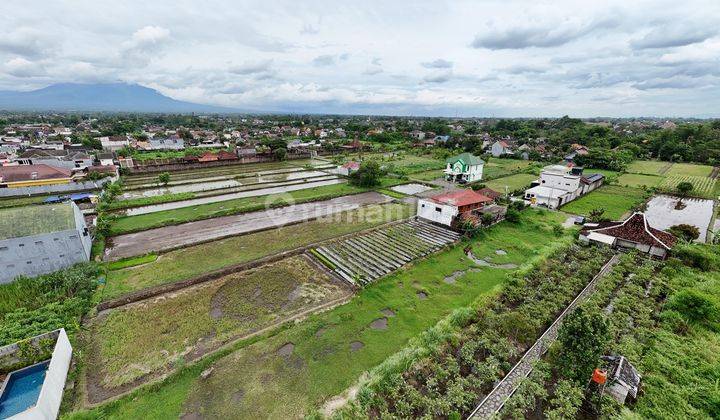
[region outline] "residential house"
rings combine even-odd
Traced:
[[[425,132],[418,130],[414,130],[409,133],[412,138],[416,140],[424,140],[425,138]]]
[[[100,137],[100,141],[103,148],[103,150],[114,152],[126,147],[130,147],[130,142],[128,136],[107,136],[103,137]]]
[[[178,136],[173,136],[168,138],[152,138],[148,140],[148,146],[147,150],[185,150],[185,144],[184,140]]]
[[[99,152],[95,155],[98,162],[99,162],[101,166],[107,166],[114,165],[114,154],[111,152]]]
[[[71,182],[72,176],[70,170],[61,169],[43,164],[27,165],[5,166],[0,167],[0,188],[13,188],[37,186],[44,185],[67,184]]]
[[[601,174],[595,174],[584,177],[582,174],[582,168],[559,165],[549,165],[542,170],[538,181],[533,182],[532,187],[525,191],[524,198],[532,205],[538,205],[547,207],[553,209],[557,208],[601,186],[605,177]]]
[[[360,167],[360,162],[350,161],[342,165],[337,167],[337,173],[341,175],[348,176],[352,173],[358,171]]]
[[[569,163],[573,162],[577,156],[585,156],[589,154],[589,149],[585,146],[578,144],[571,144],[571,152],[564,157],[564,160]]]
[[[93,165],[94,157],[81,150],[52,150],[32,149],[24,152],[18,156],[17,160],[20,165],[35,165],[42,164],[54,167],[60,169],[71,170],[81,170]]]
[[[483,160],[469,153],[462,153],[462,154],[452,157],[446,159],[446,168],[444,172],[446,180],[453,182],[464,183],[473,182],[481,180],[483,171],[484,164]]]
[[[498,140],[492,144],[491,149],[491,154],[495,157],[499,157],[505,155],[509,155],[513,153],[513,152],[508,142],[504,140]]]
[[[455,226],[459,217],[476,211],[493,202],[493,200],[470,189],[462,189],[453,191],[419,199],[417,207],[417,216],[430,221],[448,226]]]
[[[586,223],[580,233],[579,239],[583,242],[604,244],[616,248],[636,249],[642,252],[661,259],[665,259],[676,242],[676,237],[669,233],[650,226],[644,214],[637,212],[625,221]]]

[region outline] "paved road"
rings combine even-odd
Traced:
[[[329,200],[308,203],[285,207],[210,219],[153,229],[135,233],[122,235],[112,238],[112,246],[106,251],[105,260],[115,260],[156,251],[165,251],[201,242],[205,242],[226,237],[248,233],[355,209],[364,205],[384,203],[390,201],[390,197],[374,192],[369,192],[360,194],[345,196]]]
[[[540,359],[557,337],[559,329],[566,315],[574,310],[578,304],[585,300],[594,292],[597,282],[607,274],[619,261],[619,256],[616,254],[605,264],[599,272],[567,307],[554,322],[524,355],[520,360],[495,388],[487,395],[470,415],[468,419],[492,419],[519,386],[523,378],[527,377],[532,370],[534,362]]]

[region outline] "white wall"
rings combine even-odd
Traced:
[[[566,191],[576,191],[580,186],[580,176],[566,175],[542,171],[540,177],[540,185],[542,186],[559,189]]]
[[[457,215],[457,208],[453,206],[439,204],[427,199],[419,199],[417,207],[417,216],[428,220],[448,226],[451,226],[453,220]]]
[[[64,329],[61,328],[52,356],[45,379],[40,392],[37,403],[34,407],[10,418],[9,420],[53,420],[57,418],[62,400],[63,393],[68,372],[72,356],[72,348],[66,333]]]

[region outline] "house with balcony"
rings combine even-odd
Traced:
[[[484,164],[483,160],[469,153],[462,153],[462,154],[452,157],[446,159],[446,168],[444,171],[446,181],[461,183],[461,184],[480,181],[482,178]]]

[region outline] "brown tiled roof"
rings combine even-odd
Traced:
[[[633,242],[647,245],[658,246],[669,249],[676,243],[676,238],[671,234],[661,230],[651,227],[647,222],[645,215],[641,213],[635,213],[624,222],[607,222],[601,223],[596,227],[583,229],[582,233],[585,234],[592,232],[596,232],[622,239]]]
[[[0,166],[0,176],[3,182],[17,182],[33,180],[54,179],[70,178],[72,174],[68,171],[50,166],[45,164],[37,164],[35,165]],[[33,179],[32,174],[37,172],[37,176]]]
[[[475,191],[480,194],[490,198],[493,199],[493,200],[503,195],[499,192],[498,192],[486,187]]]
[[[463,189],[428,197],[433,201],[441,204],[445,204],[460,207],[474,204],[491,202],[494,201],[490,198],[474,191],[467,189]]]

